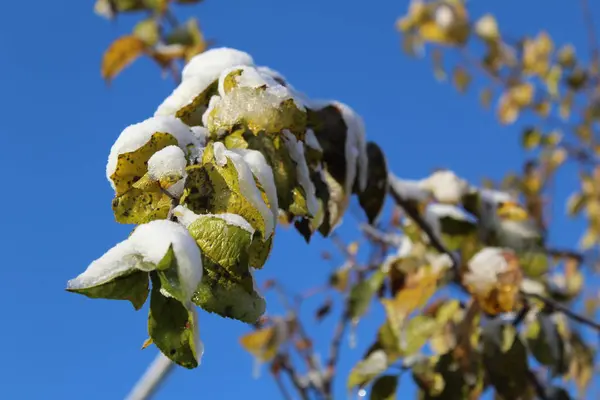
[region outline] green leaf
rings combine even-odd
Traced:
[[[231,276],[237,279],[241,279],[249,274],[249,251],[252,239],[252,233],[238,226],[233,225],[218,216],[210,216],[200,215],[198,219],[190,224],[188,228],[191,235],[196,241],[204,257],[212,263],[220,266],[226,270]],[[257,237],[256,241],[261,240]]]
[[[515,328],[509,323],[497,320],[488,323],[483,329],[482,335],[483,347],[483,361],[488,373],[491,383],[499,394],[507,399],[517,398],[526,391],[528,386],[527,375],[528,368],[526,348],[520,339]]]
[[[203,275],[202,280],[196,291],[192,300],[197,305],[209,312],[216,313],[224,317],[235,319],[248,323],[255,323],[261,317],[265,310],[266,306],[265,301],[255,289],[253,278],[250,272],[240,277],[235,277],[228,273],[226,269],[218,265],[213,263],[203,255]]]
[[[193,100],[176,112],[175,116],[183,121],[187,125],[191,127],[196,126],[203,126],[202,117],[208,108],[211,97],[218,94],[218,82],[217,80],[196,96]]]
[[[541,364],[548,366],[554,375],[561,375],[567,372],[568,368],[565,350],[565,345],[556,325],[549,314],[541,312],[537,314],[536,319],[529,323],[526,332],[526,336],[527,344],[533,355]]]
[[[546,274],[548,270],[549,266],[549,261],[548,257],[545,252],[540,251],[536,252],[534,251],[519,254],[519,261],[521,268],[526,276],[532,278],[539,278]]]
[[[162,290],[166,292],[171,296],[184,304],[190,301],[191,299],[187,297],[186,293],[179,274],[179,270],[177,260],[173,249],[173,245],[171,244],[164,257],[157,265],[156,270],[156,274],[159,278]]]
[[[378,145],[372,142],[367,142],[368,168],[368,177],[366,189],[358,195],[360,205],[365,212],[370,224],[374,224],[381,212],[385,202],[388,186],[388,170],[386,160],[384,154]]]
[[[398,376],[390,375],[385,375],[378,378],[373,384],[371,390],[370,396],[370,400],[395,400],[398,383]]]
[[[410,319],[406,324],[404,330],[397,333],[401,352],[404,357],[412,355],[418,352],[431,338],[440,328],[438,323],[435,319],[425,316],[419,315]]]
[[[167,357],[177,364],[190,369],[194,368],[198,366],[198,356],[196,347],[197,343],[197,328],[195,319],[192,311],[188,310],[179,300],[170,297],[166,297],[160,292],[161,286],[161,282],[155,272],[151,273],[153,287],[151,292],[150,307],[148,323],[148,333],[153,342],[160,350]]]
[[[147,46],[153,46],[157,43],[160,38],[159,26],[157,20],[152,18],[138,22],[134,27],[133,34],[144,42]]]
[[[522,134],[522,145],[525,149],[530,150],[535,148],[539,146],[542,140],[542,133],[537,128],[533,127],[527,127]]]
[[[166,219],[171,206],[171,199],[161,189],[157,182],[154,187],[143,190],[136,187],[133,187],[123,194],[114,198],[112,202],[112,208],[116,222],[124,224],[143,224],[155,220]]]
[[[368,353],[366,357],[354,366],[349,375],[347,382],[347,387],[349,391],[357,387],[363,387],[380,374],[388,368],[388,360],[384,350],[375,350],[375,351]]]
[[[349,314],[352,319],[358,319],[366,312],[371,301],[376,292],[378,291],[385,277],[384,273],[380,271],[377,271],[368,278],[360,282],[353,287],[350,292],[349,305]]]
[[[136,270],[131,270],[125,274],[117,277],[106,283],[96,286],[85,288],[72,289],[68,287],[67,291],[84,295],[90,298],[96,298],[118,300],[129,300],[136,310],[140,309],[146,301],[149,291],[149,281],[147,272]]]

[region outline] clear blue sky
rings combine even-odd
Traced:
[[[101,54],[111,41],[132,27],[131,17],[111,23],[92,14],[93,1],[48,1],[5,1],[2,8],[3,20],[0,29],[0,60],[2,123],[0,169],[4,175],[0,207],[4,212],[0,220],[3,273],[0,283],[2,318],[0,333],[3,367],[0,382],[0,397],[7,399],[122,399],[156,354],[156,349],[138,350],[146,337],[146,312],[136,312],[126,303],[89,299],[64,292],[66,280],[80,273],[94,259],[128,234],[131,227],[115,224],[110,206],[113,193],[104,175],[109,148],[124,126],[147,119],[172,88],[171,80],[161,80],[158,69],[148,61],[138,62],[119,77],[108,89],[98,74]],[[365,119],[369,138],[378,142],[387,151],[393,171],[406,178],[421,178],[437,167],[449,167],[476,184],[484,175],[499,178],[507,169],[518,169],[525,154],[519,149],[517,128],[499,128],[492,113],[480,109],[475,92],[460,98],[449,85],[441,85],[433,79],[429,61],[413,61],[402,54],[394,21],[406,9],[407,1],[364,2],[343,0],[286,2],[279,0],[207,0],[205,4],[180,10],[179,16],[197,15],[207,36],[224,45],[251,52],[257,62],[279,70],[297,87],[313,97],[336,98],[353,106]],[[201,367],[193,371],[177,370],[160,392],[157,399],[192,398],[208,399],[279,398],[279,393],[266,372],[260,380],[252,379],[252,358],[239,347],[238,337],[249,330],[244,324],[201,313],[201,331],[206,350]],[[548,27],[558,44],[570,41],[582,45],[585,34],[577,2],[532,0],[527,2],[470,0],[471,11],[480,15],[488,7],[496,13],[503,30],[518,34]],[[273,255],[263,271],[257,274],[259,281],[275,276],[292,290],[300,290],[325,280],[332,267],[319,260],[320,251],[333,249],[327,241],[316,240],[308,248],[294,231],[280,230]],[[336,394],[344,398],[344,377],[373,338],[383,313],[374,305],[372,316],[361,322],[358,347],[349,351],[346,340]],[[564,219],[562,205],[557,203],[552,241],[566,245],[575,244],[580,227]],[[331,336],[332,323],[311,327],[323,342]],[[563,198],[573,189],[573,182],[561,178],[555,191]],[[354,219],[349,216],[340,232],[346,239],[352,238]],[[400,385],[412,394],[409,375]],[[308,303],[307,316],[318,303]],[[600,5],[596,3],[594,13],[600,19]],[[268,310],[278,312],[274,300]]]

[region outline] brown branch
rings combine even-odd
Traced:
[[[276,362],[278,362],[281,369],[283,371],[287,374],[294,387],[300,396],[304,400],[310,400],[308,393],[306,385],[303,384],[290,364],[288,359],[286,355],[280,354],[276,357]]]
[[[326,377],[324,385],[325,391],[327,398],[332,398],[332,384],[335,374],[335,370],[339,357],[341,344],[343,340],[344,334],[350,322],[350,314],[347,306],[346,306],[340,319],[337,324],[331,341],[326,369]]]
[[[600,49],[598,41],[596,34],[596,30],[591,10],[590,9],[588,0],[580,0],[584,22],[586,26],[592,61],[595,63],[597,68],[600,67]]]
[[[529,293],[521,292],[522,295],[529,298],[533,298],[543,302],[546,306],[550,308],[563,313],[569,318],[575,321],[588,326],[600,332],[600,323],[594,321],[577,313],[566,306],[552,299],[539,294],[533,293]]]
[[[292,396],[291,396],[279,374],[280,373],[273,372],[272,374],[280,391],[281,391],[282,395],[285,400],[293,400]]]
[[[460,265],[456,255],[451,252],[442,242],[422,216],[416,206],[416,205],[404,198],[395,188],[394,181],[396,178],[390,175],[389,191],[396,204],[401,207],[404,211],[419,227],[427,236],[432,246],[438,251],[449,256],[452,262],[452,266],[456,275],[456,279],[459,279],[459,269]]]

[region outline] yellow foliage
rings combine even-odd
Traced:
[[[104,54],[101,67],[101,75],[108,83],[121,72],[121,71],[132,63],[146,51],[146,45],[143,40],[135,36],[127,35],[129,36],[123,36],[115,40],[109,47]]]

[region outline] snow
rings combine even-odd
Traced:
[[[231,151],[240,155],[248,165],[254,175],[260,183],[267,196],[274,220],[277,220],[279,207],[277,193],[272,169],[268,164],[263,154],[256,150],[240,149],[232,149]]]
[[[533,280],[529,278],[524,278],[521,284],[520,288],[523,293],[544,295],[546,290],[543,284],[537,281]]]
[[[332,103],[341,113],[347,128],[347,134],[345,147],[346,163],[346,192],[350,193],[354,184],[355,179],[358,179],[359,188],[362,192],[366,188],[368,173],[368,160],[366,147],[365,130],[364,123],[362,119],[353,109],[346,105],[337,101]],[[358,177],[356,176],[358,167]]]
[[[181,109],[191,103],[215,81],[218,77],[218,74],[214,79],[210,76],[204,76],[195,76],[182,81],[168,97],[160,104],[155,112],[154,116],[174,115]]]
[[[291,92],[284,86],[278,84],[275,86],[268,86],[265,90],[255,91],[237,87],[218,100],[214,100],[214,103],[209,105],[209,110],[216,108],[216,112],[206,113],[205,125],[214,133],[221,136],[227,132],[214,132],[211,125],[230,127],[236,124],[240,121],[267,121],[279,118],[280,107],[282,102],[289,99],[296,101],[296,105],[300,110],[304,110],[304,106],[298,102]]]
[[[190,60],[183,69],[181,78],[185,81],[193,77],[206,77],[212,81],[217,80],[222,71],[228,68],[240,65],[254,65],[253,59],[248,53],[230,48],[223,47],[219,48],[211,49],[197,55]]]
[[[285,139],[284,142],[292,159],[296,164],[296,171],[299,184],[303,188],[306,195],[306,202],[308,210],[311,216],[315,216],[319,211],[319,204],[316,197],[316,190],[311,178],[304,154],[304,146],[303,142],[297,140],[295,136],[288,130],[284,130],[283,133]]]
[[[306,132],[305,138],[305,142],[306,146],[311,148],[322,152],[323,150],[313,130],[311,129],[307,129]]]
[[[220,151],[232,162],[238,174],[238,180],[241,194],[255,207],[264,220],[265,226],[265,234],[262,241],[266,241],[272,234],[274,229],[275,219],[270,209],[263,200],[259,190],[255,183],[252,171],[248,165],[240,155],[231,151],[226,149],[223,143],[219,142],[215,142],[213,146],[215,157]]]
[[[185,170],[187,163],[184,152],[177,146],[168,146],[152,155],[148,162],[148,172],[151,179],[157,181],[170,176],[178,176],[181,178],[167,189],[172,196],[179,197],[182,195],[184,189],[185,181],[187,174]]]
[[[261,74],[269,76],[274,79],[283,82],[287,82],[287,79],[278,71],[272,69],[266,66],[261,66],[257,67],[257,69]]]
[[[436,200],[440,202],[456,204],[461,202],[462,198],[468,191],[469,186],[468,186],[467,182],[455,175],[455,173],[449,170],[442,170],[433,173],[432,175],[420,182],[421,187],[431,192]]]
[[[138,226],[128,239],[119,243],[98,259],[91,263],[85,271],[67,284],[67,289],[82,289],[101,285],[133,269],[138,269],[144,271],[153,271],[157,265],[163,258],[172,244],[177,263],[180,280],[184,286],[185,297],[190,299],[202,277],[202,265],[200,251],[196,243],[185,228],[180,224],[166,220],[157,220]]]
[[[491,286],[495,285],[498,281],[498,274],[508,271],[509,265],[504,255],[505,249],[493,247],[486,247],[474,255],[468,263],[468,270],[464,275],[464,282],[478,293],[486,293]]]
[[[423,189],[420,184],[420,181],[408,180],[401,179],[394,175],[390,173],[389,177],[389,184],[392,189],[404,200],[408,200],[412,201],[423,202],[428,200],[430,195],[429,192]]]
[[[209,139],[210,134],[207,128],[200,126],[195,126],[190,128],[192,132],[196,138],[198,142],[198,146],[203,147],[205,147]]]
[[[221,101],[221,97],[217,95],[214,95],[210,98],[208,106],[206,110],[202,116],[202,123],[204,127],[208,127],[209,122],[209,118],[211,113],[217,105],[219,105]],[[209,134],[210,136],[210,131]]]
[[[450,6],[445,4],[441,4],[443,5],[438,6],[435,11],[434,16],[435,21],[438,26],[443,29],[449,29],[455,21],[455,17],[454,12]]]
[[[225,221],[227,225],[239,227],[253,235],[255,231],[248,221],[238,214],[229,213],[211,214],[204,214],[200,215],[196,214],[184,206],[179,205],[173,211],[179,222],[187,228],[193,223],[199,219],[204,218],[217,218]]]
[[[227,77],[234,72],[240,71],[239,75],[235,77],[238,87],[245,87],[255,89],[265,86],[270,87],[280,86],[280,84],[269,75],[261,72],[258,69],[251,66],[236,66],[227,69],[222,72],[219,78],[218,91],[221,96],[226,96],[224,84]]]
[[[153,117],[139,123],[131,125],[124,129],[113,145],[111,149],[106,168],[106,175],[114,190],[115,186],[110,178],[114,173],[116,169],[119,155],[137,150],[148,142],[154,133],[168,133],[175,137],[178,142],[178,146],[185,151],[189,145],[198,146],[197,139],[187,125],[185,125],[182,121],[171,116],[162,116],[158,117]]]

